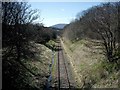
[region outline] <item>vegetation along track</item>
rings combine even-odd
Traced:
[[[65,61],[65,59],[63,53],[63,52],[60,41],[58,43],[58,89],[65,88],[70,89],[70,82],[67,68]]]

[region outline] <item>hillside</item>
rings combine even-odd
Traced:
[[[18,63],[14,62],[16,61],[12,60],[10,61],[15,65],[13,66],[9,66],[10,65],[6,63],[6,65],[8,65],[10,68],[7,69],[6,72],[7,70],[12,68],[13,69],[9,72],[8,72],[9,74],[9,78],[11,75],[12,72],[13,74],[13,70],[15,74],[16,72],[16,75],[18,75],[17,79],[14,74],[13,77],[12,75],[13,80],[12,81],[14,85],[15,88],[16,86],[17,90],[26,90],[24,89],[33,90],[39,90],[43,89],[46,83],[47,78],[49,75],[49,66],[51,62],[51,57],[52,59],[51,55],[52,51],[50,49],[43,45],[38,43],[30,43],[32,44],[36,47],[35,48],[31,48],[32,52],[33,50],[35,54],[35,56],[28,59],[22,59],[23,66],[24,64],[27,68],[27,70],[22,66]],[[8,81],[9,85],[12,85],[9,80],[8,78]],[[19,68],[20,72],[20,74],[17,74]],[[17,67],[17,68],[14,69],[14,68],[17,63]],[[11,88],[9,87],[11,86],[7,87],[5,88]],[[17,82],[19,81],[22,83]]]
[[[84,39],[73,43],[67,40],[63,39],[62,44],[65,50],[66,55],[69,59],[71,63],[72,67],[73,67],[76,74],[76,78],[78,78],[79,83],[80,81],[79,87],[82,88],[117,88],[119,87],[120,89],[120,85],[118,81],[118,80],[120,77],[120,71],[116,71],[115,66],[116,68],[116,65],[114,64],[106,63],[105,61],[106,59],[103,54],[102,48],[103,48],[102,46],[98,46],[99,41],[87,40]],[[113,66],[115,67],[111,67],[112,66]],[[95,43],[96,42],[98,43]]]
[[[62,29],[68,24],[57,24],[50,26],[51,27],[61,29]]]

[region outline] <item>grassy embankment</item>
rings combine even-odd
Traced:
[[[81,88],[118,88],[118,87],[120,88],[120,71],[116,71],[115,66],[116,68],[116,64],[111,64],[106,62],[106,59],[103,54],[103,47],[98,45],[99,43],[99,41],[95,41],[88,39],[90,40],[85,39],[72,43],[71,41],[63,39],[63,46],[65,50],[66,54],[68,57],[76,74],[76,78],[78,78],[79,86]]]
[[[25,62],[24,63],[27,67],[28,68],[34,73],[39,76],[34,76],[30,77],[29,74],[27,78],[30,80],[28,80],[30,85],[33,87],[35,87],[39,89],[41,88],[41,90],[44,86],[49,75],[49,66],[52,62],[52,52],[51,48],[46,47],[46,45],[51,47],[54,48],[55,46],[55,41],[51,40],[50,41],[45,44],[47,45],[37,44],[39,43],[34,43],[34,46],[37,47],[32,50],[35,52],[35,57],[33,59],[29,60],[28,60]],[[54,60],[55,58],[52,70],[52,74],[53,76],[55,75],[55,71],[56,57],[56,52],[54,51],[53,50],[54,54]]]
[[[49,65],[51,62],[51,55],[52,51],[45,46],[37,43],[34,44],[36,48],[34,51],[35,51],[35,57],[33,59],[29,60],[26,62],[24,62],[27,67],[33,72],[37,75],[39,75],[35,77],[33,76],[34,77],[29,77],[29,82],[32,87],[35,87],[39,89],[44,87],[45,84],[48,76],[49,74]]]

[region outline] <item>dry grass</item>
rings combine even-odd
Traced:
[[[103,66],[103,62],[105,61],[105,58],[103,54],[101,53],[103,53],[102,49],[103,47],[99,45],[100,43],[100,41],[97,41],[93,40],[95,41],[88,39],[90,40],[82,40],[72,43],[70,41],[66,40],[63,41],[63,45],[66,52],[67,56],[69,56],[69,59],[73,65],[73,67],[75,71],[77,74],[76,78],[77,77],[79,77],[80,81],[80,87],[87,88],[98,87],[96,88],[105,87],[109,88],[112,87],[110,88],[116,87],[114,88],[118,87],[118,74],[113,73],[111,74],[108,73]],[[115,76],[117,77],[113,79],[114,76]],[[113,77],[112,78],[112,79],[109,78]],[[114,85],[113,83],[114,81]],[[96,42],[98,43],[95,43]],[[105,84],[106,83],[108,84]]]

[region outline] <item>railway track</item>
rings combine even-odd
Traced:
[[[63,52],[60,41],[58,43],[58,90],[64,89],[68,89],[69,90],[70,88],[70,82],[67,68],[65,61],[64,55]]]

